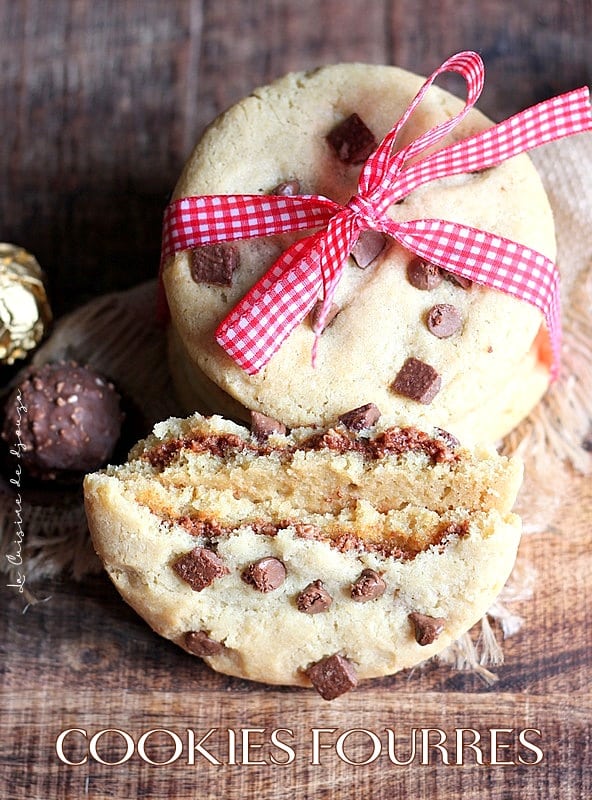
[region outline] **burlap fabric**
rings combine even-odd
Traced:
[[[525,460],[526,475],[517,510],[523,517],[525,532],[560,532],[569,522],[576,501],[579,525],[592,518],[592,511],[586,498],[574,498],[568,489],[573,471],[592,475],[592,240],[588,232],[592,215],[592,136],[584,134],[543,147],[532,155],[546,187],[555,216],[562,283],[563,339],[561,375],[534,412],[500,445],[505,452],[519,452]],[[33,359],[35,364],[65,358],[91,364],[110,377],[140,411],[146,431],[159,420],[179,413],[167,367],[164,333],[154,320],[155,280],[124,292],[101,296],[60,321]],[[22,495],[18,505],[14,488],[7,481],[0,492],[0,543],[1,569],[8,574],[12,568],[7,559],[17,524],[23,535],[22,548],[28,603],[43,595],[44,581],[65,575],[78,581],[102,568],[90,545],[80,491],[71,490],[34,496]],[[496,618],[504,636],[512,635],[525,622],[511,611],[513,601],[527,598],[537,577],[520,556],[501,598],[477,628],[439,657],[457,667],[475,669],[487,680],[495,680],[488,668],[502,660],[502,649],[489,621]]]

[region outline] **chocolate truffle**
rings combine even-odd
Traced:
[[[23,468],[30,476],[44,480],[75,477],[103,466],[110,459],[119,438],[123,416],[120,407],[120,396],[109,381],[90,367],[70,362],[57,362],[29,368],[20,383],[9,396],[6,406],[2,437],[12,451],[17,453]]]

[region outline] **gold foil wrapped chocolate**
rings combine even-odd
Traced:
[[[45,289],[42,270],[34,257],[22,248],[12,244],[0,243],[0,363],[11,364],[24,357],[39,344],[51,321],[52,315]]]

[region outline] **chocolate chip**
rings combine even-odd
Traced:
[[[409,618],[414,627],[415,639],[419,645],[424,646],[431,644],[435,641],[444,629],[446,621],[444,618],[437,618],[416,612],[409,614]]]
[[[314,331],[320,320],[320,315],[323,304],[322,300],[318,300],[314,305],[309,315],[310,325]],[[321,333],[328,327],[340,311],[340,307],[333,303],[331,303],[321,331],[318,332]]]
[[[251,411],[251,431],[255,437],[260,441],[264,441],[268,439],[271,434],[286,434],[287,429],[285,425],[279,421],[271,417],[255,411]]]
[[[284,583],[286,576],[286,569],[282,561],[274,557],[264,557],[250,564],[243,572],[241,577],[244,582],[252,586],[258,591],[265,593],[276,590]]]
[[[392,391],[424,404],[429,404],[441,388],[441,377],[432,366],[418,359],[411,357],[406,360],[391,386]]]
[[[337,156],[344,164],[358,164],[364,162],[377,146],[377,142],[372,132],[365,124],[358,114],[353,113],[334,128],[327,136],[327,140],[334,150]]]
[[[294,196],[300,194],[300,182],[296,179],[295,179],[282,182],[272,189],[270,193],[271,195],[288,196]]]
[[[324,587],[322,581],[316,580],[308,585],[298,596],[296,602],[298,610],[304,613],[311,614],[317,614],[328,610],[332,603],[332,599],[330,595]]]
[[[358,431],[372,427],[377,422],[381,415],[380,409],[373,403],[369,403],[364,405],[343,414],[338,417],[339,421],[348,429],[354,431]]]
[[[222,560],[213,551],[206,548],[197,547],[181,557],[173,564],[173,568],[180,578],[187,582],[194,591],[201,591],[212,584],[214,580],[230,572]]]
[[[441,284],[443,277],[442,270],[436,265],[418,258],[411,260],[407,267],[407,279],[411,285],[420,290],[432,290]]]
[[[358,267],[364,269],[372,263],[382,251],[386,245],[386,240],[383,234],[378,231],[370,230],[366,230],[361,232],[357,241],[351,251],[351,255]]]
[[[192,279],[197,283],[203,283],[224,286],[231,286],[233,274],[239,264],[239,254],[236,247],[226,244],[213,244],[199,247],[191,250],[190,270]]]
[[[471,289],[473,281],[465,277],[443,270],[443,277],[448,281],[456,285],[465,290]]]
[[[324,700],[332,700],[336,698],[357,686],[358,680],[356,672],[350,661],[338,654],[334,654],[314,664],[306,670],[306,674],[316,690]]]
[[[426,323],[429,331],[438,338],[447,338],[455,334],[462,327],[462,318],[455,306],[448,304],[436,304],[427,312]]]
[[[189,631],[184,634],[184,644],[187,650],[193,654],[200,657],[216,655],[225,649],[224,643],[213,640],[204,630],[198,631]]]
[[[351,599],[357,602],[366,602],[378,598],[384,594],[386,587],[386,583],[377,572],[371,569],[364,569],[359,577],[351,587]]]

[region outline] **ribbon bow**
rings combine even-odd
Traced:
[[[553,377],[558,373],[560,342],[559,275],[554,263],[544,255],[511,240],[458,223],[433,218],[399,222],[388,217],[388,209],[419,186],[442,177],[485,169],[545,143],[592,128],[592,117],[587,86],[542,102],[484,131],[421,158],[416,158],[447,135],[467,114],[480,96],[484,80],[484,66],[479,54],[468,51],[450,57],[426,81],[401,118],[363,165],[356,193],[345,206],[319,195],[278,196],[266,195],[217,195],[180,198],[169,205],[165,212],[161,263],[179,251],[211,243],[306,230],[315,231],[288,248],[215,330],[217,341],[248,375],[258,373],[322,296],[322,306],[316,322],[314,352],[347,258],[362,231],[372,229],[383,232],[420,257],[473,282],[505,292],[532,304],[543,312],[554,356]],[[393,152],[396,137],[438,75],[448,71],[460,73],[468,86],[466,104],[458,115],[435,126],[403,148]]]

